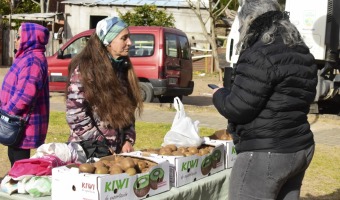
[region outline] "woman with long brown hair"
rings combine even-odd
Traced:
[[[91,139],[96,140],[103,140],[103,134],[109,145],[116,153],[133,151],[133,147],[136,138],[135,125],[135,114],[141,114],[143,106],[140,91],[138,80],[128,56],[128,50],[132,43],[130,39],[127,24],[117,17],[112,17],[101,20],[97,25],[96,32],[92,34],[84,49],[73,59],[69,66],[69,75],[67,91],[67,121],[71,130],[69,142],[73,142]]]

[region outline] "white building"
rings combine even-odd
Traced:
[[[164,9],[167,14],[173,13],[175,21],[175,27],[185,32],[190,40],[194,39],[197,44],[197,47],[204,48],[208,48],[207,43],[202,30],[199,20],[189,6],[186,0],[67,0],[62,2],[65,6],[64,17],[65,21],[64,32],[64,38],[67,40],[76,34],[95,27],[98,21],[106,17],[118,16],[118,11],[123,14],[129,11],[133,11],[134,7],[145,5],[156,5],[160,9]],[[201,12],[205,23],[206,22],[206,26],[207,30],[210,30],[210,24],[208,20],[209,14],[202,4]],[[208,1],[204,0],[205,5],[208,6]]]

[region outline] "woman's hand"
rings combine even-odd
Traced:
[[[123,143],[122,151],[120,152],[125,153],[126,153],[134,151],[132,144],[128,141],[125,141],[124,145]]]

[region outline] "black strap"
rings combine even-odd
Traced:
[[[123,146],[125,138],[125,133],[124,129],[117,129],[117,137],[119,137],[120,141],[119,146],[117,142],[116,150],[116,154],[117,153],[121,152],[121,150]],[[88,113],[88,114],[93,123],[93,124],[96,128],[101,136],[102,136],[105,143],[106,144],[108,144],[106,139],[104,135],[100,129],[99,128],[93,116],[93,114],[89,108]],[[109,146],[108,147],[109,149],[112,154],[114,153],[113,149]]]

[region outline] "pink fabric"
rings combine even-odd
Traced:
[[[47,155],[40,158],[37,158],[23,159],[15,162],[13,166],[10,170],[8,174],[10,176],[14,178],[17,178],[24,175],[33,175],[37,176],[52,175],[52,168],[60,166],[66,165],[66,163],[60,160],[57,156]]]

